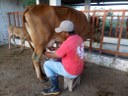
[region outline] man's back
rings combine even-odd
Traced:
[[[62,57],[62,63],[64,66],[67,72],[68,72],[73,75],[78,75],[82,72],[83,68],[83,61],[84,63],[83,58],[84,50],[83,41],[81,37],[77,35],[72,35],[68,37],[67,40],[64,41],[60,47],[56,52],[56,54]]]

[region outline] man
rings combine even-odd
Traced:
[[[75,35],[75,30],[74,25],[71,21],[67,20],[65,20],[61,22],[59,27],[55,28],[55,32],[60,33],[65,40],[55,52],[56,53],[45,52],[45,55],[49,58],[53,58],[45,62],[43,67],[47,77],[48,77],[51,84],[50,88],[44,89],[41,93],[45,95],[59,94],[60,92],[59,86],[58,83],[57,75],[60,75],[69,78],[75,78],[79,75],[80,75],[83,70],[84,64],[83,55],[84,57],[84,47],[82,38],[76,34]],[[58,61],[57,61],[53,59],[58,59],[56,58],[60,58],[62,59],[62,63]]]

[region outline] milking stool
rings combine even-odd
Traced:
[[[64,77],[64,89],[67,89],[68,87],[68,89],[71,93],[76,84],[80,84],[80,74],[78,77],[74,78],[70,78]]]

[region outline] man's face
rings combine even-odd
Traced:
[[[69,36],[68,32],[63,31],[60,33],[63,39],[66,40]]]

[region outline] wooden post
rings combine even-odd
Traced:
[[[126,23],[126,33],[125,38],[128,38],[128,18],[127,16]]]
[[[117,58],[118,54],[119,54],[120,42],[122,34],[124,21],[125,14],[126,10],[123,10],[122,15],[122,19],[120,25],[120,30],[118,38],[118,43],[117,44],[119,45],[117,45],[115,57]]]
[[[113,20],[113,16],[111,16],[110,26],[109,37],[113,36],[112,35],[112,28]]]
[[[13,14],[14,20],[14,24],[16,27],[16,21],[15,14]]]
[[[11,25],[10,14],[11,13],[6,13],[8,14],[8,18],[9,26]]]
[[[119,26],[120,22],[120,17],[118,15],[118,18],[116,28],[116,32],[115,37],[118,37]]]
[[[94,32],[94,26],[95,14],[95,10],[93,13],[92,20],[91,29],[91,33],[93,36]],[[92,35],[90,41],[90,46],[89,50],[91,53],[92,49],[92,41],[93,37]]]
[[[18,26],[20,26],[20,17],[18,12],[17,14],[17,18]]]
[[[100,55],[102,52],[102,48],[104,35],[104,31],[106,20],[107,12],[109,11],[105,10],[104,11],[104,15],[103,20],[102,31],[100,43]]]

